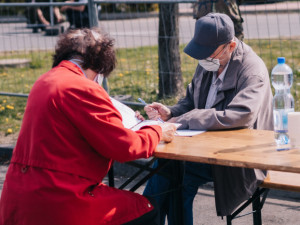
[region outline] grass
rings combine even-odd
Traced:
[[[158,89],[158,52],[157,45],[153,47],[145,47],[126,49],[118,49],[117,54],[118,64],[116,69],[109,78],[109,89],[110,95],[128,95],[132,96],[132,101],[136,101],[139,96],[148,102],[159,101],[169,105],[173,104],[178,100],[174,99],[157,99]],[[9,58],[27,58],[31,59],[31,63],[29,67],[23,68],[4,68],[0,69],[0,92],[23,93],[29,93],[32,86],[36,79],[42,74],[51,68],[52,60],[52,52],[46,51],[40,51],[38,52],[18,52],[4,53],[0,55],[0,59]],[[245,40],[263,60],[266,64],[269,71],[275,66],[277,57],[282,56],[286,57],[288,66],[289,64],[294,71],[294,84],[292,91],[295,101],[295,110],[300,111],[299,93],[300,87],[300,78],[300,40]],[[0,133],[8,135],[19,131],[26,104],[26,98],[2,96],[0,96]],[[191,81],[197,62],[183,53],[184,46],[180,46],[181,58],[181,66],[185,87]]]

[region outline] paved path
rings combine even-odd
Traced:
[[[245,38],[255,39],[264,38],[300,38],[300,2],[283,2],[283,3],[260,5],[249,5],[241,6],[242,14],[244,21]],[[104,28],[110,35],[116,39],[116,47],[123,48],[157,45],[158,27],[158,17],[150,18],[125,19],[121,20],[108,20],[100,21],[100,26]],[[54,49],[57,38],[57,36],[45,36],[43,32],[38,33],[34,33],[29,29],[27,29],[25,23],[0,23],[0,36],[1,40],[0,47],[0,52],[6,51],[27,50],[35,50]],[[185,16],[181,16],[179,20],[179,31],[180,43],[186,44],[193,36],[195,20],[191,16],[191,9],[190,5],[181,4],[181,11],[190,13]],[[291,9],[299,11],[296,13],[292,13],[281,12],[285,9],[291,12],[294,12]],[[64,23],[66,29],[69,23]],[[256,12],[265,12],[266,13],[253,13]],[[273,13],[278,11],[282,13]]]
[[[242,14],[265,13],[267,12],[269,13],[288,12],[286,11],[293,12],[299,12],[300,2],[298,1],[284,1],[282,2],[275,3],[269,4],[260,4],[242,5],[240,6],[240,10]]]
[[[279,191],[271,190],[266,202],[262,211],[262,219],[264,225],[300,225],[300,193],[296,193]],[[194,213],[195,217],[194,222],[195,225],[226,225],[226,219],[222,220],[221,218],[216,216],[214,196],[212,185],[208,184],[199,189],[194,202]],[[233,225],[245,225],[252,224],[252,215],[244,216],[233,221]],[[2,165],[0,168],[0,194],[1,192],[7,167]],[[122,173],[116,176],[116,183],[117,185],[124,181],[125,179]],[[144,185],[136,191],[139,193],[143,193]],[[124,171],[128,171],[127,166],[118,167]],[[250,212],[252,208],[248,207],[245,212]],[[105,179],[106,184],[108,179]]]

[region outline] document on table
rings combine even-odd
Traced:
[[[116,109],[119,111],[122,117],[122,122],[124,126],[124,127],[129,129],[133,127],[141,122],[141,120],[140,120],[135,116],[135,112],[130,108],[124,104],[111,97],[110,98],[111,100]]]
[[[135,112],[129,107],[113,98],[110,98],[112,102],[115,107],[120,113],[122,117],[122,122],[125,128],[132,129],[130,130],[136,131],[143,127],[144,126],[161,124],[163,122],[156,120],[143,120],[145,121],[140,120],[135,116]],[[206,132],[202,130],[177,130],[175,135],[180,136],[192,136]],[[173,123],[177,128],[181,126],[181,124],[179,123]]]
[[[205,130],[177,130],[175,135],[178,136],[193,136],[206,132]]]
[[[157,125],[162,123],[161,121],[153,120],[143,120],[145,121],[140,120],[135,116],[135,112],[129,107],[113,98],[110,98],[112,102],[115,107],[120,113],[122,117],[122,122],[125,128],[132,129],[130,130],[136,131],[143,127],[144,126],[153,125]],[[177,123],[173,123],[176,125],[177,129],[181,124]]]

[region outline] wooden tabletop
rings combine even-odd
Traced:
[[[162,158],[180,160],[230,166],[271,170],[289,172],[300,173],[300,149],[294,149],[282,151],[277,151],[274,139],[274,131],[257,130],[243,129],[241,130],[219,131],[209,131],[193,137],[182,137],[176,136],[172,142],[167,144],[159,144],[155,153],[155,157]]]

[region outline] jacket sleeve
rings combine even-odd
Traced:
[[[147,158],[153,155],[155,149],[160,140],[161,134],[161,128],[158,126],[150,126],[144,127],[140,130],[135,132],[131,130],[124,128],[120,113],[115,108],[111,102],[106,92],[100,86],[95,88],[69,90],[64,93],[61,99],[62,103],[61,109],[66,116],[92,148],[104,157],[122,162],[134,160],[138,158]]]
[[[263,80],[261,76],[257,75],[251,75],[243,80],[239,81],[240,83],[235,96],[225,109],[221,111],[217,111],[217,110],[213,108],[209,109],[194,109],[178,117],[176,122],[183,124],[179,129],[193,129],[216,130],[224,129],[241,128],[252,128],[257,119],[258,113],[263,103],[264,96],[269,87],[266,81]]]
[[[193,98],[194,84],[192,80],[192,83],[189,84],[186,90],[186,96],[180,100],[179,101],[176,105],[169,107],[171,111],[172,115],[172,117],[176,117],[181,115],[185,113],[190,111],[195,108]]]

